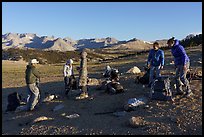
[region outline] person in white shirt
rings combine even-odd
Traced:
[[[65,95],[67,95],[71,88],[71,82],[73,77],[74,79],[74,73],[72,63],[73,65],[73,61],[74,60],[70,59],[68,60],[67,60],[66,64],[64,66],[64,71],[63,72],[64,76],[65,90]]]

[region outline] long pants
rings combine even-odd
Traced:
[[[71,78],[69,77],[64,77],[65,89],[65,94],[67,95],[71,88]]]
[[[149,84],[153,83],[155,71],[156,71],[156,75],[155,78],[158,78],[160,75],[160,68],[159,67],[161,66],[151,66],[150,70],[149,83]]]
[[[186,65],[187,65],[187,69],[185,70],[183,69],[183,65],[178,65],[176,69],[176,74],[175,78],[176,84],[176,91],[179,92],[183,92],[182,87],[181,81],[183,83],[186,88],[187,91],[185,92],[190,93],[191,91],[189,81],[187,80],[186,75],[190,65],[189,61]]]
[[[28,94],[27,103],[27,109],[29,110],[33,110],[37,104],[40,98],[39,94],[40,96],[40,94],[39,90],[36,84],[36,83],[32,84],[27,84],[27,90]]]

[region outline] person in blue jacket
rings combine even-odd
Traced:
[[[187,80],[186,75],[190,65],[190,60],[186,53],[186,52],[183,46],[179,44],[179,41],[173,37],[167,41],[168,46],[171,48],[171,52],[174,57],[174,60],[176,72],[175,80],[176,78],[176,91],[177,91],[176,95],[180,95],[184,94],[182,87],[181,81],[186,87],[186,94],[185,94],[187,97],[192,95],[192,93],[190,87],[189,81]]]
[[[164,63],[164,54],[163,50],[159,49],[159,44],[158,42],[154,42],[153,45],[153,50],[152,48],[149,52],[147,63],[148,68],[150,68],[150,72],[149,83],[148,87],[151,87],[151,85],[154,79],[154,77],[156,78],[160,76],[160,69],[163,69]],[[154,76],[154,75],[156,71],[156,76]]]

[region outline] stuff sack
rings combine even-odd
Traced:
[[[118,93],[124,92],[123,86],[118,82],[113,82],[113,81],[109,83],[108,82],[106,92],[111,93],[113,94]]]
[[[150,93],[150,99],[164,101],[172,100],[172,92],[170,88],[170,78],[167,76],[162,76],[160,77],[155,79],[152,84],[151,86]]]
[[[7,107],[6,112],[9,111],[15,111],[18,106],[20,106],[21,102],[21,96],[16,92],[9,94],[7,100],[8,98],[8,103]]]

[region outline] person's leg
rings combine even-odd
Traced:
[[[178,93],[175,93],[179,95],[183,94],[182,85],[180,79],[180,75],[182,67],[183,66],[177,66],[176,71],[175,79],[176,83],[176,92]]]
[[[156,78],[160,77],[160,66],[156,66],[158,67],[155,67],[156,71]]]
[[[67,95],[69,91],[69,86],[68,88],[69,82],[69,78],[68,77],[64,77],[65,89],[65,94]]]
[[[30,106],[29,110],[33,110],[37,103],[38,103],[39,95],[39,90],[35,83],[33,84],[29,84],[29,87],[31,92],[31,96],[29,102],[30,100]]]
[[[155,67],[151,66],[150,69],[149,82],[149,86],[148,84],[149,88],[151,84],[152,84],[154,75],[154,71]]]
[[[28,95],[27,100],[27,110],[29,110],[31,105],[31,101],[32,93],[30,89],[29,85],[27,85],[27,91]]]
[[[180,74],[180,78],[183,84],[185,85],[186,89],[186,94],[192,93],[191,92],[190,86],[189,82],[186,77],[187,72],[189,67],[189,63],[185,64],[187,65],[187,69],[185,70],[182,69]]]

